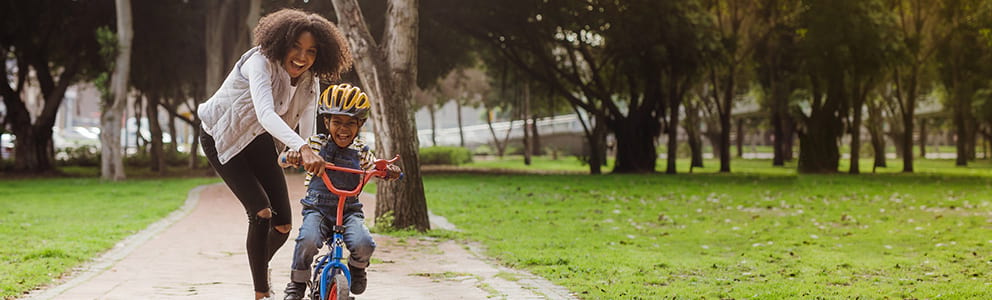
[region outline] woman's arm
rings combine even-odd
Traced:
[[[241,71],[244,76],[249,79],[249,88],[257,120],[264,129],[274,137],[293,150],[301,150],[306,144],[303,138],[294,131],[275,111],[275,101],[290,101],[290,99],[274,99],[271,77],[271,71],[264,56],[257,54],[249,58],[244,64]]]

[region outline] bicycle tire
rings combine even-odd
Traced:
[[[346,300],[350,299],[350,288],[348,280],[344,273],[338,270],[333,277],[330,282],[331,286],[327,290],[328,295],[324,295],[320,299],[335,300]]]

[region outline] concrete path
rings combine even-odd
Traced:
[[[225,185],[221,183],[196,188],[190,192],[186,204],[168,217],[120,243],[116,247],[53,286],[30,293],[27,299],[252,299],[253,294],[244,243],[247,221],[240,205]],[[484,257],[476,245],[463,245],[453,241],[439,241],[424,239],[402,239],[375,235],[378,247],[373,259],[380,262],[369,267],[369,286],[367,291],[356,299],[576,299],[568,291],[534,275],[501,267]],[[274,299],[282,299],[282,291],[289,278],[289,269],[297,228],[293,229],[289,240],[279,251],[271,262]],[[287,175],[294,212],[294,226],[301,222],[299,200],[303,196],[302,175]],[[374,215],[374,197],[363,197],[367,215]]]

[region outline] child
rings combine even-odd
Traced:
[[[356,87],[346,84],[329,86],[321,95],[317,106],[318,120],[323,122],[326,133],[313,136],[309,140],[309,145],[326,161],[340,167],[368,169],[374,166],[375,156],[361,140],[356,139],[368,116],[371,105],[366,94]],[[310,276],[313,258],[328,237],[333,234],[331,228],[335,223],[338,196],[327,189],[323,181],[310,171],[306,176],[307,194],[301,201],[303,205],[303,220],[294,253],[290,282],[285,289],[285,300],[303,299]],[[348,264],[352,276],[351,292],[356,295],[364,292],[367,283],[366,270],[376,245],[365,223],[361,205],[357,196],[346,199],[343,215],[345,230],[343,237],[350,254]],[[337,189],[353,190],[359,183],[361,175],[329,170],[327,174]],[[292,166],[300,162],[299,152],[287,151],[286,163]],[[400,169],[394,165],[389,165],[387,179],[397,179],[400,175]]]

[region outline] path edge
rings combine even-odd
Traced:
[[[24,295],[21,299],[42,300],[53,299],[70,289],[86,282],[109,269],[118,262],[149,240],[192,212],[199,202],[201,192],[209,186],[218,184],[218,183],[196,186],[188,192],[187,198],[182,206],[165,217],[149,225],[144,229],[123,239],[105,253],[82,265],[71,270],[67,275],[55,280],[57,284],[38,288]]]

